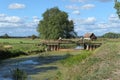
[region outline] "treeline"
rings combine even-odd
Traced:
[[[6,38],[4,39],[9,38],[30,38],[34,39],[39,38],[39,37],[33,34],[34,35],[28,36],[11,36],[7,34],[3,34],[5,35],[0,36],[0,38]]]
[[[108,32],[110,33],[106,33],[102,36],[100,37],[105,38],[120,38],[120,33],[118,33]]]

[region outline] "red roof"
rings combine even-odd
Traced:
[[[84,38],[90,38],[90,36],[94,33],[86,33],[84,36]]]

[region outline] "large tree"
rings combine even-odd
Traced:
[[[68,20],[68,14],[65,12],[60,10],[56,7],[53,8],[49,9],[48,9],[44,12],[42,16],[43,16],[43,18],[39,23],[37,28],[37,32],[38,31],[41,38],[44,39],[58,39],[60,37],[64,38],[68,38],[75,37],[76,35],[76,33],[74,31],[74,24],[72,20]]]
[[[117,14],[119,17],[120,19],[120,2],[116,0],[114,0],[115,2],[114,8],[117,10]]]

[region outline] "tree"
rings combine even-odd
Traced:
[[[76,35],[75,31],[74,30],[74,24],[72,20],[68,20],[68,14],[65,12],[60,10],[56,7],[53,8],[49,9],[48,9],[44,12],[42,16],[43,16],[43,18],[39,23],[37,28],[37,32],[38,31],[41,38],[44,39],[58,39],[60,37],[64,38],[68,38],[75,37]]]
[[[33,40],[37,38],[37,36],[33,34],[31,37],[32,39]]]
[[[3,38],[9,38],[9,35],[7,33],[3,35]]]
[[[117,11],[117,13],[120,19],[120,2],[119,2],[116,0],[115,1],[115,6],[114,7]]]
[[[117,33],[109,32],[107,33],[106,33],[101,37],[106,38],[120,38],[120,33]]]

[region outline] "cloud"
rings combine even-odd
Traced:
[[[113,23],[113,22],[118,23],[116,22],[120,22],[120,21],[117,15],[113,14],[111,14],[108,19],[109,21]]]
[[[14,27],[12,26],[16,27],[23,23],[24,22],[20,17],[16,16],[9,16],[5,14],[0,14],[0,27],[8,27],[6,26],[10,27]]]
[[[80,15],[80,11],[78,10],[76,10],[71,13],[73,14]]]
[[[24,20],[24,16],[22,19],[22,17],[14,16],[9,16],[5,14],[0,14],[0,28],[1,32],[0,30],[0,35],[2,35],[6,33],[10,34],[8,35],[17,36],[22,36],[36,34],[37,35],[36,27],[37,27],[39,22],[39,18],[37,16],[33,16],[32,19],[32,20],[29,18],[25,18]]]
[[[81,9],[90,9],[95,7],[95,5],[91,4],[86,4],[82,6],[81,5]]]
[[[74,19],[74,23],[75,22],[81,25],[91,25],[95,24],[96,20],[96,18],[94,17],[89,17],[85,19]]]
[[[75,30],[78,34],[79,35],[83,35],[87,32],[92,32],[99,36],[104,34],[108,32],[115,32],[119,33],[120,31],[120,20],[119,20],[117,15],[112,14],[108,17],[108,21],[104,22],[99,21],[94,17],[90,17],[82,19],[82,18],[75,19],[71,19],[74,21],[75,25]]]
[[[26,7],[24,4],[14,3],[11,4],[7,7],[10,9],[22,9]]]
[[[72,12],[71,13],[76,15],[80,15],[80,10],[86,10],[94,8],[96,6],[93,4],[86,4],[82,6],[72,5],[66,5],[65,8],[68,9],[72,10]]]
[[[74,5],[69,5],[65,6],[65,8],[73,10],[79,10],[80,8],[78,6]]]

